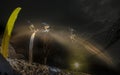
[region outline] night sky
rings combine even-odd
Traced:
[[[113,30],[112,26],[117,24],[119,29],[118,29],[120,31],[120,23],[116,23],[119,22],[120,14],[120,4],[119,0],[78,0],[1,0],[0,5],[0,28],[1,36],[3,32],[8,19],[12,11],[17,7],[21,7],[22,9],[17,19],[15,27],[20,26],[21,23],[26,24],[29,19],[32,23],[35,23],[37,21],[39,23],[46,22],[51,25],[60,26],[67,26],[75,29],[77,33],[81,33],[91,40],[95,42],[102,47],[114,58],[115,63],[120,66],[120,50],[119,52],[120,46],[120,39],[119,41],[120,36],[120,32],[119,33],[116,34],[115,29]],[[101,73],[104,72],[109,72],[113,75],[111,72],[111,69],[108,69],[103,66],[102,66],[94,64],[92,68],[97,72],[102,69]],[[106,48],[106,47],[110,42],[112,40],[116,39],[117,36],[117,40],[111,44]],[[96,75],[104,75],[104,74],[98,74],[96,73]],[[99,69],[95,67],[100,67],[100,69]],[[106,73],[105,75],[108,75]],[[114,35],[115,33],[116,35]]]

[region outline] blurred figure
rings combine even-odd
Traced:
[[[72,27],[70,30],[71,34],[70,32],[70,39],[73,41],[71,42],[75,42],[76,41],[75,37],[76,39],[76,34],[73,32],[75,31]]]
[[[43,28],[43,32],[49,32],[50,30],[50,26],[46,23],[41,23],[44,25]]]
[[[39,30],[35,28],[34,24],[33,24],[29,21],[27,22],[30,24],[29,28],[31,32],[35,32]]]
[[[35,32],[33,31],[37,31],[36,30],[33,24],[29,26],[30,31]]]
[[[44,32],[49,32],[51,30],[49,28],[51,27],[48,25],[46,26],[44,26]]]

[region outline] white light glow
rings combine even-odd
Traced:
[[[75,62],[74,64],[75,68],[79,68],[79,66],[80,66],[78,62]]]

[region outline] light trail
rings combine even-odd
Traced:
[[[31,36],[29,46],[29,63],[31,64],[33,60],[33,47],[35,35],[38,31],[34,31]]]
[[[106,63],[111,66],[111,65],[114,66],[114,64],[111,57],[107,54],[102,52],[101,50],[92,44],[88,41],[86,41],[82,38],[79,36],[77,36],[77,38],[75,42],[71,43],[70,44],[71,40],[70,42],[66,37],[66,40],[63,34],[62,36],[57,33],[53,33],[55,34],[51,33],[52,35],[57,41],[65,46],[67,47],[65,48],[69,48],[72,52],[74,50],[75,52],[76,48],[75,49],[76,46],[74,45],[78,45],[78,49],[76,50],[81,50],[81,46],[83,46],[87,52],[92,53],[90,54],[95,55],[100,59]]]
[[[98,58],[105,62],[106,63],[110,66],[112,66],[110,65],[114,66],[114,64],[111,57],[106,53],[102,52],[102,50],[96,47],[97,46],[88,41],[85,40],[87,39],[80,37],[82,36],[75,36],[75,39],[74,36],[73,35],[72,39],[74,38],[75,40],[74,42],[74,39],[72,43],[72,41],[70,35],[71,37],[70,33],[69,33],[66,31],[62,31],[62,32],[61,34],[61,30],[56,30],[54,31],[50,31],[50,32],[48,31],[50,36],[54,38],[54,42],[55,41],[59,43],[65,47],[67,49],[68,49],[71,54],[71,55],[75,55],[75,57],[79,57],[77,60],[79,59],[80,60],[81,58],[86,66],[87,62],[86,60],[88,59],[85,57],[89,55],[85,55],[84,51],[88,53],[85,54],[91,53],[90,54],[94,55]],[[33,48],[33,44],[35,36],[37,31],[33,32],[30,39],[29,48],[29,62],[32,63],[33,57],[32,55],[33,51],[32,53]],[[43,30],[39,30],[41,33],[46,32],[48,32],[45,30],[49,30],[49,26],[45,26]],[[16,38],[18,36],[22,36],[23,33],[20,35],[17,34],[15,37]],[[83,55],[82,58],[79,56]],[[69,60],[70,60],[71,62],[71,56]],[[74,59],[72,59],[73,60],[77,61]],[[29,34],[28,31],[27,34]],[[84,60],[85,58],[85,62]],[[89,64],[89,61],[88,62]],[[82,63],[81,64],[82,66]]]
[[[111,58],[108,54],[102,52],[101,50],[94,46],[89,42],[86,41],[82,43],[84,47],[85,47],[87,51],[94,55],[95,55],[99,58],[105,62],[110,65],[113,65],[113,62]]]

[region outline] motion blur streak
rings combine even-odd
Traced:
[[[31,36],[29,46],[29,62],[31,65],[33,58],[33,54],[32,56],[33,50],[33,44],[35,36],[35,35],[37,31],[33,32],[33,34]]]
[[[91,53],[92,55],[96,55],[98,58],[107,63],[109,66],[114,66],[114,64],[111,57],[108,54],[104,53],[102,51],[90,43],[90,42],[84,40],[83,38],[79,37],[76,39],[75,43],[70,43],[70,41],[67,38],[65,38],[65,36],[61,36],[61,35],[59,35],[56,33],[56,34],[54,34],[52,33],[52,35],[56,40],[59,41],[61,44],[64,44],[64,46],[67,46],[67,48],[71,48],[72,50],[77,48],[72,48],[72,47],[77,47],[75,45],[79,45],[79,51],[81,49],[80,46],[83,46],[85,48],[85,50],[87,50],[89,53]],[[72,47],[68,47],[68,46],[72,46]],[[73,45],[73,46],[72,46]]]
[[[86,64],[90,62],[88,61],[87,63],[87,58],[85,57],[89,55],[84,55],[89,53],[93,55],[94,55],[98,58],[105,62],[106,63],[110,66],[114,66],[114,64],[111,57],[106,53],[103,53],[101,49],[100,51],[99,47],[98,49],[97,46],[92,44],[91,42],[87,41],[86,42],[86,38],[82,38],[81,36],[77,36],[77,38],[75,38],[75,41],[72,41],[70,37],[70,33],[66,31],[62,30],[63,31],[59,30],[53,30],[55,31],[51,31],[50,30],[49,35],[51,35],[51,37],[53,37],[55,41],[59,42],[59,43],[67,49],[69,50],[70,54],[71,55],[75,55],[75,57],[79,58],[75,60],[74,58],[73,61],[72,61],[70,57],[70,61],[74,62],[77,60],[81,61],[81,58],[84,62],[82,63],[85,64],[86,62]],[[22,33],[15,35],[13,38],[13,40],[19,37],[24,35],[24,33]],[[27,34],[25,35],[31,34],[29,31],[25,33]],[[41,33],[43,33],[42,31]],[[19,40],[18,38],[17,40]],[[86,52],[88,53],[85,53]]]
[[[90,43],[86,41],[82,43],[87,50],[92,54],[98,55],[97,56],[108,64],[110,65],[114,65],[112,59],[109,57],[110,56],[104,53],[100,51],[102,50],[100,50],[94,46]]]

